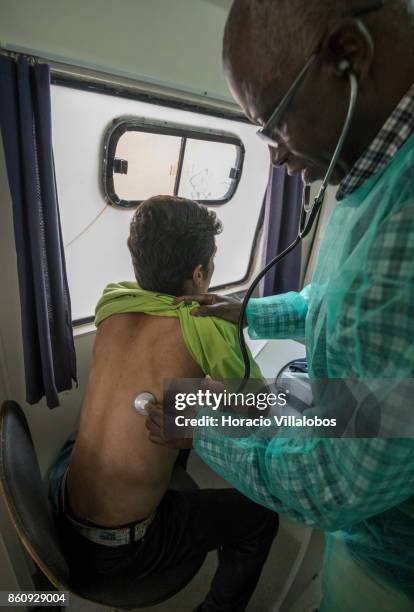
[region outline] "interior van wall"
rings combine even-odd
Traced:
[[[85,334],[75,339],[78,367],[78,372],[86,374],[79,381],[79,387],[60,395],[61,406],[52,410],[48,409],[44,400],[32,407],[25,403],[24,367],[22,345],[22,337],[20,315],[20,304],[17,275],[17,268],[12,215],[12,207],[5,167],[3,147],[0,147],[0,259],[2,263],[2,291],[0,291],[0,403],[7,399],[16,400],[23,408],[28,420],[36,449],[42,474],[46,472],[70,431],[76,430],[81,400],[83,395],[93,347],[94,335]]]
[[[23,360],[21,346],[20,306],[17,279],[17,271],[11,208],[11,201],[6,174],[2,142],[0,137],[0,260],[2,264],[2,274],[1,278],[2,288],[0,292],[0,404],[7,399],[13,399],[19,401],[24,407],[24,385]],[[33,569],[29,570],[31,564],[28,558],[24,553],[8,515],[3,499],[0,497],[0,590],[9,590],[13,588],[27,590],[33,589],[33,584],[30,577]],[[38,423],[36,438],[38,449],[41,443],[42,427],[39,419],[40,413],[31,408],[32,415]],[[45,431],[43,435],[49,435]]]
[[[228,8],[233,0],[107,0],[4,0],[0,0],[0,44],[6,48],[17,48],[49,59],[105,71],[111,73],[158,83],[210,97],[230,101],[230,96],[222,74],[221,53],[221,41]]]

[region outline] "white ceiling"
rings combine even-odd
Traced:
[[[5,0],[0,0],[0,37],[1,45],[13,50],[21,51],[48,59],[156,84],[228,103],[233,103],[223,76],[221,54],[223,29],[231,0],[123,0],[119,3],[111,0]]]

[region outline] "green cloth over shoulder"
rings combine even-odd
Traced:
[[[96,307],[95,314],[95,322],[96,326],[111,315],[138,312],[154,316],[179,318],[184,341],[192,357],[206,375],[218,380],[242,378],[244,373],[244,364],[238,342],[236,325],[215,317],[195,317],[191,315],[191,310],[199,305],[196,301],[188,305],[183,302],[176,305],[172,304],[174,296],[148,291],[140,288],[136,282],[110,283],[105,289]],[[262,379],[263,375],[251,356],[251,378]]]

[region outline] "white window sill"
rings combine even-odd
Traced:
[[[74,338],[90,335],[96,333],[96,328],[95,324],[91,322],[92,323],[88,323],[81,325],[77,326],[73,328],[73,332]]]

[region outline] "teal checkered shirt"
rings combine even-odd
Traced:
[[[356,515],[361,524],[368,519],[366,533],[374,525],[389,538],[388,542],[396,556],[409,554],[414,568],[414,552],[407,553],[406,548],[412,548],[414,528],[414,447],[412,438],[324,438],[310,441],[304,453],[302,440],[290,438],[263,440],[253,434],[248,444],[244,445],[237,439],[216,434],[215,429],[199,428],[194,433],[194,447],[204,460],[217,472],[257,502],[306,524],[330,532],[346,531],[351,539]],[[396,304],[366,326],[364,340],[368,371],[387,368],[404,360],[414,374],[414,352],[413,341],[414,304]],[[252,339],[304,339],[310,290],[308,285],[304,290],[250,301],[247,311],[248,332]],[[370,176],[382,169],[414,132],[414,85],[402,100],[371,145],[340,186],[341,198],[351,193]],[[390,218],[378,236],[371,260],[366,262],[367,266],[401,282],[414,283],[414,196],[413,192],[412,203]],[[346,330],[352,330],[353,313],[351,304],[342,322],[344,347],[349,352],[347,363],[352,363],[352,344],[346,342]],[[374,287],[364,295],[365,309],[376,308],[382,299],[381,289]],[[381,564],[373,536],[370,545],[379,568]],[[407,526],[406,543],[401,544],[401,525]],[[393,523],[398,524],[395,547],[391,538]],[[349,378],[355,374],[349,370]]]

